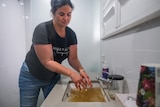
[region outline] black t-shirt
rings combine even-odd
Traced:
[[[56,73],[45,68],[40,62],[35,52],[35,50],[33,46],[35,44],[52,44],[52,47],[54,60],[60,63],[69,56],[69,49],[70,45],[72,45],[77,44],[77,40],[75,32],[70,28],[68,27],[66,27],[66,36],[65,38],[61,38],[56,32],[52,22],[52,19],[51,21],[45,22],[38,25],[35,29],[33,35],[31,48],[29,52],[27,53],[26,58],[25,60],[27,64],[32,75],[41,80],[49,81],[58,73]]]

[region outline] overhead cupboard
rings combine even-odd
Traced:
[[[132,28],[136,26],[146,22],[150,20],[155,18],[160,17],[160,0],[101,0],[101,13],[102,31],[101,29],[102,33],[101,39],[106,39],[110,37],[114,36],[122,32]]]

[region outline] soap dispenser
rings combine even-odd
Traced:
[[[102,65],[101,63],[102,67],[102,77],[106,79],[108,79],[109,71],[109,69],[106,63],[106,59],[104,55],[102,53]]]

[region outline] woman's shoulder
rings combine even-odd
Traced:
[[[66,28],[67,32],[72,33],[76,34],[75,33],[74,30],[67,26]]]
[[[45,29],[47,24],[48,24],[52,23],[51,19],[50,21],[47,21],[39,23],[36,27],[36,28]]]
[[[46,26],[46,22],[42,22],[38,24],[37,27],[45,27]]]
[[[35,27],[35,31],[41,31],[45,29],[46,27],[44,26],[46,26],[44,22],[39,24]]]

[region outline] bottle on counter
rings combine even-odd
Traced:
[[[109,69],[106,63],[106,60],[104,55],[102,55],[102,77],[106,79],[108,79],[109,71]]]

